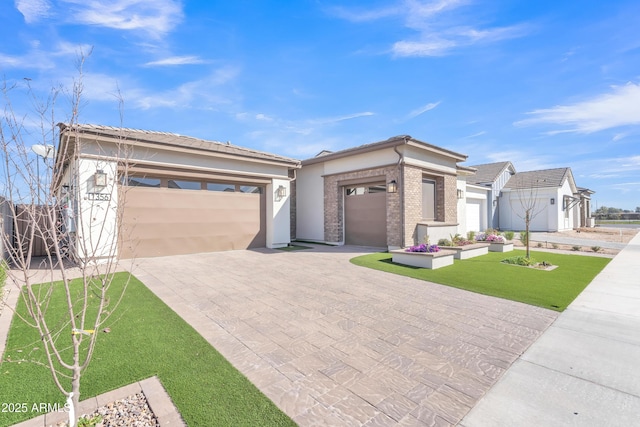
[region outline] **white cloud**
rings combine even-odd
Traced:
[[[232,102],[224,93],[220,88],[235,79],[240,72],[239,68],[232,66],[226,66],[215,71],[205,78],[185,83],[175,88],[167,90],[163,92],[157,91],[150,92],[140,89],[133,89],[125,91],[124,98],[134,100],[136,108],[149,109],[158,107],[173,108],[192,108],[209,109],[224,104],[229,104]]]
[[[312,119],[307,122],[317,124],[328,124],[335,123],[347,120],[374,115],[375,113],[366,111],[368,112],[363,112],[346,115],[326,118]]]
[[[542,124],[548,124],[565,126],[564,129],[550,131],[549,134],[568,133],[590,133],[623,126],[640,125],[640,85],[630,82],[623,86],[613,86],[611,92],[599,95],[590,99],[573,104],[556,106],[551,108],[535,110],[527,113],[531,118],[515,122],[515,126],[522,126]]]
[[[71,9],[68,17],[69,21],[78,24],[93,25],[122,30],[142,30],[154,37],[159,37],[171,31],[183,18],[182,3],[177,0],[60,0],[60,2],[69,5]]]
[[[472,139],[486,134],[488,132],[484,131],[481,131],[464,137],[461,139]]]
[[[407,115],[406,119],[408,120],[416,117],[437,107],[441,102],[442,101],[437,101],[439,102],[435,102],[429,103],[423,106],[412,111]]]
[[[469,18],[463,18],[461,14],[456,14],[457,10],[472,3],[468,0],[405,0],[391,7],[356,11],[343,8],[334,9],[334,16],[354,22],[368,22],[388,18],[398,18],[402,19],[406,28],[413,30],[417,34],[413,37],[396,41],[389,50],[393,55],[402,57],[415,56],[440,56],[448,54],[455,48],[519,37],[527,31],[527,26],[520,25],[480,28],[467,22]]]
[[[49,16],[49,12],[51,5],[48,0],[15,0],[15,6],[20,12],[24,17],[26,23],[30,24],[36,22],[42,18],[45,18]]]
[[[174,56],[172,57],[164,58],[162,59],[145,63],[144,66],[150,67],[153,66],[172,66],[181,65],[202,64],[206,62],[200,58],[196,56]]]

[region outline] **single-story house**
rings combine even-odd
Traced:
[[[579,207],[580,198],[576,196],[578,190],[571,169],[567,167],[551,169],[522,172],[512,175],[502,189],[499,204],[500,229],[525,230],[525,211],[530,210],[530,231],[558,231],[569,230],[579,226]]]
[[[65,224],[71,236],[71,244],[79,258],[98,260],[112,256],[116,250],[120,258],[147,257],[223,250],[286,246],[290,241],[290,208],[291,182],[300,166],[300,161],[225,143],[206,141],[177,134],[83,124],[74,125],[60,124],[60,141],[55,165],[60,177],[53,187],[66,215]]]
[[[303,161],[295,182],[296,204],[292,215],[296,224],[295,237],[300,240],[309,240],[337,244],[346,244],[396,248],[424,242],[427,237],[433,242],[457,232],[459,199],[463,197],[464,191],[459,188],[459,170],[470,173],[471,169],[459,167],[458,163],[466,160],[467,156],[404,135],[390,138],[386,140],[335,152],[324,151],[315,157]]]
[[[477,172],[466,179],[468,184],[488,189],[487,202],[489,220],[485,226],[505,230],[524,230],[524,212],[527,206],[533,206],[531,227],[533,231],[555,231],[566,230],[578,227],[593,227],[595,224],[590,212],[590,199],[594,191],[577,186],[570,168],[559,168],[518,173],[510,161],[470,166]],[[482,223],[478,229],[470,228],[475,231],[482,231]]]
[[[477,231],[483,231],[482,227],[500,229],[499,204],[501,191],[509,180],[516,172],[514,165],[509,161],[499,162],[470,166],[477,172],[467,179],[468,184],[478,187],[487,189],[486,208],[484,212],[487,216],[487,222],[481,220],[478,228],[470,228],[470,230]],[[476,203],[474,200],[470,203]]]

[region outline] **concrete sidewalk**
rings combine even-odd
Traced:
[[[622,250],[628,245],[626,243],[618,242],[611,242],[600,240],[596,240],[585,238],[569,237],[565,236],[560,233],[531,232],[531,242],[544,242],[561,244],[582,246],[586,247],[599,246],[603,248]]]
[[[478,403],[458,425],[466,427],[505,426],[617,426],[638,425],[640,410],[640,372],[638,365],[640,352],[640,233],[628,244],[539,339],[511,367],[498,382]]]

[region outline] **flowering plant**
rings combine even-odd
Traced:
[[[505,241],[505,237],[494,234],[486,234],[482,233],[476,236],[477,241],[495,242],[500,243],[504,243]]]
[[[430,253],[439,252],[440,248],[436,245],[420,244],[421,245],[411,246],[404,251],[409,252],[417,252]]]

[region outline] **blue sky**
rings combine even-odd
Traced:
[[[120,126],[120,114],[114,94],[119,89],[124,101],[123,126],[177,133],[305,159],[324,149],[338,150],[403,134],[468,155],[468,165],[511,160],[518,171],[571,166],[578,185],[595,190],[596,204],[632,209],[640,205],[640,3],[636,0],[609,1],[479,1],[451,0],[429,1],[327,1],[31,0],[6,0],[0,3],[0,72],[9,84],[25,85],[25,76],[36,91],[45,94],[54,85],[68,85],[76,75],[77,53],[92,51],[84,67],[84,101],[80,122]],[[28,112],[29,102],[16,98],[13,105],[20,114]],[[62,122],[68,113],[63,102],[56,109]]]

